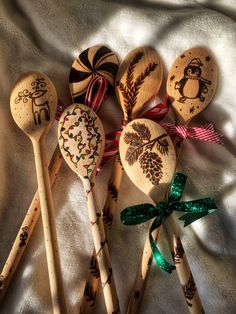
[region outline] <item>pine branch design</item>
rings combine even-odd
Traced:
[[[108,188],[108,190],[114,200],[117,201],[118,195],[118,191],[115,185],[114,185],[112,181],[109,181]]]
[[[183,257],[184,253],[185,253],[181,242],[179,236],[177,239],[177,243],[175,248],[174,249],[173,255],[174,261],[175,264],[179,264],[181,263],[181,259],[183,259]]]
[[[93,256],[90,263],[90,267],[89,268],[92,275],[94,277],[97,279],[100,278],[100,274],[98,266],[97,259]]]
[[[90,304],[91,308],[95,303],[96,296],[96,292],[94,290],[93,292],[92,286],[89,285],[89,283],[86,283],[85,290],[84,289],[84,294],[86,298],[87,303],[88,302],[91,302],[91,306]]]
[[[105,207],[103,211],[103,219],[104,225],[105,223],[110,231],[112,223],[113,219],[113,215],[110,213],[110,209],[109,207]]]
[[[133,82],[133,76],[135,67],[137,63],[141,60],[143,56],[143,52],[139,52],[141,51],[137,52],[129,67],[127,72],[126,83],[128,89],[131,90],[132,90]]]
[[[196,291],[196,287],[193,276],[192,275],[191,273],[188,281],[186,285],[182,286],[183,290],[186,300],[188,306],[191,307],[192,307],[192,303],[190,302],[191,298],[192,300]]]
[[[144,82],[145,78],[149,76],[156,68],[158,64],[156,63],[150,63],[143,73],[140,74],[137,78],[135,82],[134,81],[134,71],[136,66],[142,58],[143,57],[143,53],[141,52],[137,52],[128,69],[125,82],[126,86],[121,82],[119,80],[117,83],[117,87],[119,88],[124,99],[126,112],[129,122],[131,119],[132,111],[137,102],[137,99],[141,86]]]

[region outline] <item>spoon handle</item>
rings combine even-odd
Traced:
[[[54,314],[62,314],[67,313],[65,300],[64,293],[61,269],[56,230],[54,212],[50,182],[44,146],[45,139],[43,135],[39,141],[32,140],[34,152],[38,185],[39,197],[40,197],[41,211],[43,227],[47,261],[49,276],[50,287]]]
[[[5,294],[13,276],[28,244],[29,241],[37,222],[40,216],[41,208],[40,210],[39,194],[37,190],[29,207],[24,219],[16,237],[10,252],[0,275],[0,302],[2,301]],[[60,151],[59,145],[57,145],[54,152],[50,162],[49,171],[51,186],[54,182],[63,160]]]
[[[112,226],[113,217],[116,211],[117,207],[117,198],[119,191],[121,183],[122,178],[123,170],[121,163],[119,160],[119,155],[116,155],[115,159],[113,164],[111,177],[109,181],[106,197],[105,204],[103,208],[102,216],[104,224],[105,233],[108,238],[110,230]],[[98,288],[100,280],[100,274],[97,268],[96,252],[94,248],[93,254],[90,261],[89,274],[86,283],[84,291],[80,308],[80,313],[86,313],[88,314],[92,312],[94,307]],[[91,290],[93,294],[93,298],[90,298]]]
[[[138,267],[136,274],[135,281],[133,286],[132,291],[127,310],[127,313],[131,314],[135,314],[139,312],[147,281],[151,267],[152,263],[153,256],[152,251],[150,246],[149,233],[147,233],[145,242],[141,258],[140,259]],[[154,230],[152,234],[154,241],[157,241],[160,229],[159,228]],[[151,222],[150,227],[152,223],[153,222]]]
[[[204,310],[201,301],[194,279],[186,256],[184,251],[183,246],[177,231],[177,227],[173,217],[168,217],[170,218],[171,228],[170,230],[174,230],[172,237],[172,243],[171,247],[178,277],[183,290],[187,305],[188,305],[189,313],[193,314],[204,313]]]
[[[107,238],[106,238],[101,214],[99,210],[95,196],[93,184],[86,178],[82,179],[86,196],[88,210],[92,233],[96,254],[96,256],[100,272],[101,282],[103,290],[107,313],[119,313],[119,305],[116,291],[115,284],[112,272],[110,257],[107,244]]]

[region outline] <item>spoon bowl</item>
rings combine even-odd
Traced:
[[[186,51],[176,59],[169,72],[167,80],[167,93],[172,104],[177,120],[177,124],[188,124],[190,120],[204,109],[211,101],[215,93],[217,85],[217,66],[211,53],[206,48],[193,48]]]
[[[10,100],[11,113],[17,125],[32,139],[37,140],[47,133],[55,119],[55,117],[57,110],[57,102],[58,104],[57,94],[54,86],[50,79],[45,74],[38,72],[28,72],[20,77],[15,84],[11,93]]]
[[[175,150],[170,138],[164,129],[155,122],[147,119],[137,119],[127,124],[121,135],[119,147],[120,149],[120,155],[123,167],[130,178],[137,187],[152,198],[154,202],[159,202],[165,198],[168,187],[170,185],[175,170],[176,162]]]
[[[58,135],[60,148],[63,156],[70,168],[82,178],[92,180],[96,172],[96,170],[102,159],[105,143],[105,135],[101,121],[92,109],[87,106],[80,104],[73,104],[66,109],[59,120],[59,124]]]
[[[108,84],[108,92],[113,89],[116,74],[119,62],[116,56],[110,49],[105,46],[100,45],[96,45],[84,50],[74,62],[71,69],[69,79],[69,83],[72,99],[74,103],[84,103],[86,92],[89,85],[94,76],[98,75],[103,77],[107,80]]]
[[[162,82],[163,74],[163,66],[157,53],[152,47],[140,47],[133,50],[127,55],[119,66],[116,78],[116,92],[117,98],[122,107],[124,114],[124,120],[128,122],[134,119],[143,107],[159,90]]]

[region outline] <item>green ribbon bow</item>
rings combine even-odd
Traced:
[[[180,211],[186,213],[178,219],[184,221],[184,227],[203,217],[209,213],[214,212],[217,208],[217,207],[213,198],[207,198],[191,201],[184,201],[180,202],[184,189],[187,178],[184,174],[180,173],[176,173],[173,180],[169,197],[166,202],[160,202],[155,206],[151,204],[142,204],[134,206],[129,207],[123,210],[120,215],[121,222],[126,225],[134,225],[146,222],[150,219],[156,217],[151,226],[149,231],[149,235],[150,245],[156,262],[161,268],[170,273],[175,269],[175,266],[171,265],[163,256],[158,249],[152,236],[152,232],[160,226],[165,218],[172,214],[173,211]]]

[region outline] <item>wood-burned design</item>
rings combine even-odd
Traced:
[[[118,191],[116,187],[111,180],[110,180],[108,184],[108,190],[112,198],[116,201],[117,201],[118,195]]]
[[[175,245],[173,254],[174,262],[175,264],[179,264],[181,263],[181,259],[183,259],[183,256],[185,252],[179,237],[177,239],[176,247]]]
[[[62,141],[61,149],[65,151],[67,156],[69,157],[71,161],[77,169],[79,163],[83,162],[83,167],[86,171],[84,178],[88,179],[93,170],[96,165],[96,160],[99,155],[99,145],[102,141],[101,135],[98,128],[96,124],[97,117],[90,114],[91,110],[87,106],[85,110],[80,105],[75,105],[72,111],[67,111],[67,112],[62,120],[60,130],[59,141]],[[72,124],[66,126],[67,121],[69,120],[68,117],[73,115],[77,117]],[[76,153],[72,153],[70,150],[70,146],[74,146],[74,142],[76,142]],[[86,129],[86,132],[83,132],[84,128]],[[87,163],[82,161],[87,160]]]
[[[92,285],[91,287],[88,282],[87,284],[86,282],[84,293],[87,302],[91,302],[90,306],[92,307],[94,305],[96,297],[96,291],[93,291]]]
[[[50,121],[50,108],[48,102],[49,101],[44,101],[45,97],[41,98],[47,91],[47,86],[44,78],[42,77],[37,79],[31,83],[32,89],[34,91],[30,91],[27,89],[22,90],[24,91],[19,92],[17,97],[15,99],[15,104],[17,104],[23,101],[23,103],[27,103],[29,99],[31,99],[32,105],[32,112],[34,119],[35,126],[36,125],[41,124],[43,119],[46,121]]]
[[[125,143],[129,145],[129,146],[126,152],[125,159],[131,167],[135,162],[139,161],[141,167],[146,177],[150,180],[153,185],[158,185],[163,175],[162,170],[163,166],[161,157],[156,153],[151,151],[156,145],[156,147],[162,155],[168,154],[169,146],[168,141],[164,138],[168,135],[166,133],[151,140],[151,133],[149,129],[145,124],[136,122],[132,124],[132,129],[136,132],[125,132],[124,139]]]
[[[112,222],[113,220],[113,216],[110,212],[110,208],[109,207],[105,207],[103,210],[102,219],[103,217],[103,223],[106,224],[109,230],[111,229]]]
[[[191,307],[192,307],[192,303],[190,302],[193,298],[196,291],[196,287],[193,276],[192,275],[191,273],[190,276],[186,285],[182,286],[186,301],[188,306]]]
[[[128,119],[128,121],[131,121],[132,115],[132,111],[137,102],[137,98],[139,93],[139,91],[145,80],[156,68],[158,64],[154,62],[149,64],[143,72],[134,80],[134,72],[136,67],[142,58],[143,58],[144,54],[144,53],[140,51],[135,54],[135,55],[129,66],[126,76],[125,85],[120,81],[117,82],[117,86],[120,91],[124,97],[125,109]]]
[[[207,85],[211,85],[211,81],[207,80],[202,77],[201,76],[202,72],[201,68],[203,64],[199,58],[193,58],[184,70],[184,76],[180,81],[175,83],[175,89],[178,89],[181,96],[178,101],[182,103],[183,103],[188,99],[194,99],[198,98],[203,103],[205,99],[204,95],[208,94],[208,89]],[[191,113],[193,113],[194,109],[194,107],[192,111]]]
[[[21,241],[19,245],[21,247],[25,246],[26,245],[26,241],[28,237],[28,227],[23,227],[22,229],[22,233],[20,235],[20,241]]]
[[[3,281],[4,283],[4,276],[2,275],[0,275],[0,293],[2,289],[3,289],[4,285]]]
[[[94,76],[99,75],[103,77],[107,80],[108,84],[108,91],[112,89],[114,85],[114,81],[118,68],[118,62],[117,58],[113,52],[108,48],[104,46],[94,46],[83,51],[75,61],[72,66],[70,74],[69,79],[73,101],[79,103],[84,103],[87,88],[90,82]]]
[[[111,284],[112,272],[112,268],[109,268],[109,274],[107,279],[102,285],[103,289],[104,288],[106,284]]]
[[[91,273],[93,277],[98,278],[100,278],[100,274],[98,266],[97,260],[93,255],[90,263],[90,273]]]

